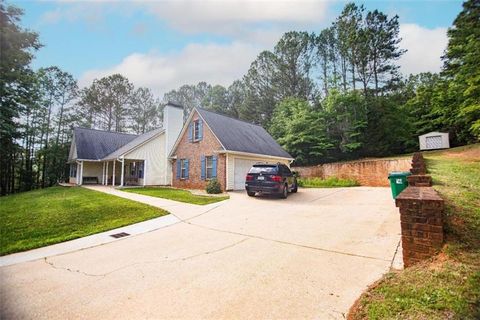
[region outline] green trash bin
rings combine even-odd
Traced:
[[[394,200],[408,185],[407,176],[411,175],[411,173],[409,172],[403,172],[397,171],[395,172],[390,172],[388,178],[390,182],[391,189],[393,198]]]

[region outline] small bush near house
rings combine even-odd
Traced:
[[[302,187],[311,188],[325,188],[342,187],[346,187],[359,186],[358,182],[352,179],[343,179],[335,177],[330,177],[326,179],[316,178],[298,178],[298,186]]]
[[[209,181],[206,187],[206,192],[210,194],[218,194],[222,192],[220,183],[219,183],[217,179],[213,179]]]

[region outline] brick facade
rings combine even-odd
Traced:
[[[214,152],[222,149],[222,146],[208,127],[204,121],[203,126],[203,135],[202,140],[195,142],[189,142],[188,128],[181,137],[174,155],[176,156],[177,160],[173,161],[172,166],[173,174],[172,185],[177,188],[196,189],[205,189],[205,188],[209,180],[201,180],[201,156],[217,156],[217,179],[224,191],[226,188],[226,158],[225,154],[218,154]],[[189,159],[189,175],[188,179],[177,179],[177,162],[180,159]],[[195,111],[193,115],[192,121],[199,119],[199,114]]]

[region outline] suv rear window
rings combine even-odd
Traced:
[[[277,172],[277,166],[253,166],[249,171],[249,173],[259,173],[272,174],[276,174]]]

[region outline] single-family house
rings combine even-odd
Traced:
[[[284,163],[288,165],[294,160],[273,138],[263,127],[237,119],[222,115],[200,108],[194,108],[190,114],[170,155],[173,170],[172,183],[173,187],[185,188],[204,189],[209,180],[214,178],[218,180],[223,190],[244,190],[245,184],[245,177],[252,165],[256,163]]]
[[[200,108],[194,108],[189,115],[186,122],[183,121],[183,107],[170,102],[164,107],[163,127],[140,135],[136,135],[75,127],[68,160],[70,164],[70,183],[81,185],[87,183],[127,186],[169,185],[180,188],[204,189],[209,180],[217,178],[223,190],[243,190],[247,172],[254,163],[275,163],[280,162],[288,165],[294,160],[268,133],[265,129],[260,126],[219,114]]]
[[[81,185],[85,183],[96,183],[106,185],[137,185],[141,186],[152,185],[171,185],[171,164],[168,160],[168,156],[183,126],[183,107],[170,103],[164,107],[163,122],[163,128],[153,130],[141,135],[136,135],[75,127],[68,160],[70,164],[70,183]]]

